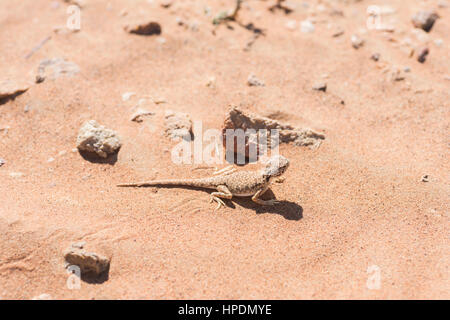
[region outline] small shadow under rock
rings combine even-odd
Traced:
[[[99,157],[96,153],[93,152],[79,151],[79,153],[83,158],[84,159],[92,163],[97,163],[114,165],[117,162],[118,158],[118,150],[117,152],[113,154],[108,156],[107,158],[103,158]]]
[[[81,280],[87,283],[92,284],[101,284],[105,282],[109,279],[109,267],[108,265],[108,269],[104,271],[99,275],[97,275],[90,273],[85,274],[81,276]]]

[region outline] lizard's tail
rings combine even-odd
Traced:
[[[174,179],[169,179],[165,180],[156,180],[144,182],[136,183],[130,183],[118,184],[117,187],[137,187],[160,186],[187,186],[205,188],[209,188],[213,189],[216,188],[212,184],[213,181],[209,179],[188,179],[184,180]]]

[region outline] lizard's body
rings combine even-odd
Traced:
[[[186,186],[218,190],[215,192],[211,193],[211,200],[218,202],[218,208],[225,203],[219,198],[230,199],[234,196],[241,197],[245,197],[252,196],[252,200],[257,203],[263,205],[272,205],[277,202],[274,200],[262,200],[258,198],[268,189],[273,178],[280,176],[284,173],[289,165],[289,160],[281,156],[271,157],[267,163],[265,168],[257,171],[240,171],[213,177],[194,179],[179,179],[157,180],[147,182],[123,184],[117,185],[121,187],[135,187],[158,186]]]

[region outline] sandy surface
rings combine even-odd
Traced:
[[[276,299],[371,298],[449,298],[449,244],[450,2],[440,1],[307,1],[292,1],[296,8],[291,14],[267,10],[275,1],[247,1],[239,13],[239,20],[265,30],[248,51],[242,50],[254,34],[233,22],[215,27],[211,22],[216,13],[233,7],[233,1],[174,1],[170,8],[163,8],[157,0],[85,0],[81,13],[81,31],[53,30],[66,25],[68,4],[61,1],[33,0],[2,0],[0,12],[0,78],[32,84],[28,91],[0,106],[0,128],[10,127],[0,131],[0,157],[6,161],[0,169],[0,297],[4,299],[29,299],[45,293],[56,299],[271,298]],[[181,189],[123,189],[115,187],[116,183],[159,178],[208,176],[213,170],[172,164],[170,150],[176,144],[164,136],[164,111],[169,110],[188,112],[193,120],[202,120],[203,129],[220,128],[230,104],[261,114],[274,114],[293,125],[314,128],[327,136],[319,149],[282,144],[280,152],[292,161],[284,182],[272,185],[272,192],[282,203],[272,208],[260,207],[247,199],[228,202],[228,207],[215,213],[207,192]],[[112,257],[108,279],[101,283],[82,282],[80,290],[69,290],[62,252],[73,242],[83,241],[94,251]],[[80,125],[91,118],[119,133],[124,143],[116,159],[92,163],[73,150]],[[33,83],[40,61],[61,57],[80,66],[79,74]],[[394,23],[394,32],[366,29],[368,4],[388,5],[397,11],[382,18]],[[422,8],[435,8],[440,16],[429,34],[412,27],[411,16]],[[157,21],[162,27],[162,35],[146,37],[129,34],[122,29],[125,23]],[[156,114],[138,123],[129,120],[138,101],[148,95],[167,102],[144,106]],[[417,50],[410,58],[410,49],[428,47],[430,52],[424,64],[417,62]],[[301,32],[300,21],[311,19],[316,29],[311,33]],[[266,82],[264,87],[247,86],[249,73]],[[360,49],[353,49],[350,38],[355,33],[366,41]],[[311,89],[318,82],[327,82],[326,93]],[[31,50],[49,35],[51,39],[26,59]],[[379,274],[379,288],[366,285]],[[394,70],[400,70],[404,80],[392,80]],[[127,102],[121,98],[125,92],[136,92]],[[378,63],[370,58],[373,53],[381,54]],[[331,36],[340,29],[345,32],[338,37]],[[420,180],[427,173],[429,182]],[[206,85],[214,77],[213,86]]]

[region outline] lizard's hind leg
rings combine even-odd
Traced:
[[[211,196],[210,203],[214,201],[216,201],[218,204],[217,208],[215,210],[221,209],[220,208],[221,206],[225,206],[225,204],[221,198],[226,199],[231,199],[233,195],[232,194],[228,188],[224,185],[219,185],[217,188],[217,192],[215,192],[211,193]]]

